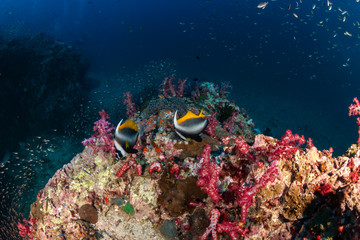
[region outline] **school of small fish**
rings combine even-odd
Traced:
[[[326,55],[333,53],[333,58],[338,58],[334,55],[341,53],[345,59],[352,56],[351,54],[360,47],[360,42],[354,42],[353,38],[360,39],[360,20],[356,11],[360,6],[358,4],[360,0],[341,1],[341,2],[330,0],[316,0],[309,2],[298,0],[287,2],[276,0],[254,2],[248,0],[243,3],[248,9],[248,11],[238,11],[236,15],[229,15],[229,20],[240,26],[248,26],[250,24],[255,26],[246,32],[240,27],[237,33],[241,32],[243,39],[233,42],[216,34],[215,27],[210,26],[208,36],[209,40],[222,44],[227,51],[231,52],[235,55],[249,44],[246,40],[258,39],[259,44],[257,49],[258,51],[248,55],[242,56],[244,60],[249,61],[254,66],[263,66],[266,64],[262,59],[262,55],[271,43],[273,37],[272,30],[280,28],[280,35],[292,37],[294,44],[301,44],[301,40],[308,39],[313,41],[315,51],[310,54],[304,50],[298,53],[306,56],[311,55],[312,65],[321,64],[327,64],[329,59]],[[188,33],[197,28],[196,22],[192,22],[180,21],[179,24],[184,28],[183,33]],[[280,56],[288,54],[286,51],[281,52],[278,49],[270,51],[276,56]],[[327,52],[318,51],[319,48],[326,48]],[[254,17],[254,10],[256,15],[264,16],[264,18]],[[281,60],[275,60],[276,64],[282,64]],[[310,29],[309,32],[303,32],[303,28]],[[235,37],[237,29],[231,32]],[[351,44],[346,47],[341,47],[342,44]],[[220,21],[215,18],[207,21]],[[273,22],[270,29],[267,23]],[[352,74],[350,67],[347,73]],[[229,23],[224,21],[224,26]],[[236,56],[236,58],[241,58],[241,56]],[[348,62],[346,66],[351,66]],[[300,67],[306,67],[305,64]],[[323,39],[327,37],[327,41]]]

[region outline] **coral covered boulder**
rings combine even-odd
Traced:
[[[60,235],[70,239],[202,239],[317,239],[324,237],[328,239],[357,239],[360,212],[357,206],[360,201],[359,187],[360,151],[358,145],[353,145],[345,155],[335,158],[330,150],[321,151],[311,144],[304,148],[305,138],[288,130],[280,140],[260,134],[255,135],[252,122],[246,114],[216,90],[216,86],[210,83],[202,83],[194,93],[181,96],[175,95],[170,98],[154,98],[139,109],[147,109],[133,114],[131,119],[138,124],[139,138],[133,153],[122,156],[115,154],[113,147],[113,134],[107,117],[96,122],[94,130],[102,132],[83,142],[86,146],[83,151],[72,159],[70,163],[59,169],[39,193],[30,213],[30,219],[19,225],[20,234],[36,239],[54,239]],[[202,109],[209,122],[208,128],[199,135],[201,141],[180,138],[174,130],[174,110],[183,106],[197,113]],[[224,107],[220,121],[215,117],[220,105]],[[156,108],[156,102],[161,102],[164,109]]]

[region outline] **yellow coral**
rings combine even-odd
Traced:
[[[113,174],[111,170],[111,168],[107,168],[106,170],[99,172],[97,177],[98,179],[97,185],[100,189],[104,189],[109,182],[111,182],[111,177]]]

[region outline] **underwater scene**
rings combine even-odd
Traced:
[[[87,240],[104,239],[113,240],[224,240],[251,239],[256,240],[299,239],[303,240],[360,239],[360,30],[360,0],[269,0],[166,0],[0,0],[0,120],[2,128],[0,140],[0,240],[33,240]]]

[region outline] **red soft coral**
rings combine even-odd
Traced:
[[[280,141],[277,142],[275,146],[270,146],[268,150],[268,162],[280,160],[281,158],[290,159],[291,159],[296,152],[298,147],[306,142],[304,136],[301,136],[301,137],[297,134],[292,134],[291,130],[287,130],[285,134]]]
[[[204,148],[204,153],[203,151],[202,157],[201,168],[197,171],[200,176],[197,182],[197,185],[205,192],[210,196],[213,202],[217,203],[219,202],[221,198],[218,190],[217,183],[219,172],[220,171],[216,166],[215,162],[211,161],[210,160],[211,145],[206,145]]]
[[[131,168],[135,168],[135,169],[137,176],[141,176],[142,174],[142,166],[135,161],[134,159],[130,159],[122,164],[122,165],[118,170],[116,174],[118,177],[122,177],[122,176],[125,172]]]
[[[230,236],[232,240],[238,240],[238,235],[237,237],[238,232],[242,237],[245,237],[247,232],[250,230],[246,229],[244,229],[237,224],[233,222],[223,221],[222,223],[218,224],[217,229],[217,230],[219,233],[226,232]]]
[[[257,180],[255,182],[251,187],[245,186],[241,186],[240,184],[242,183],[236,184],[230,184],[229,189],[235,193],[237,197],[237,202],[238,204],[241,208],[241,218],[240,222],[244,223],[246,222],[247,212],[248,208],[252,205],[253,201],[253,196],[262,188],[266,186],[268,182],[271,182],[275,180],[275,179],[274,175],[278,175],[280,172],[278,168],[274,166],[275,167],[271,167]]]
[[[208,235],[211,234],[213,240],[217,240],[217,227],[219,219],[221,215],[220,211],[219,210],[215,208],[216,209],[212,209],[210,213],[210,225],[207,227],[205,232],[200,236],[200,240],[206,240]]]
[[[18,223],[17,226],[18,227],[20,236],[23,237],[27,236],[28,237],[31,239],[33,238],[33,233],[34,229],[33,224],[38,220],[34,218],[28,220],[27,219],[23,219],[24,224]]]

